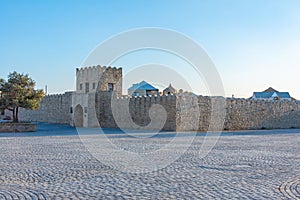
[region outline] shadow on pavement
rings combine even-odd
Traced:
[[[110,137],[134,137],[135,134],[139,135],[144,134],[150,134],[157,133],[150,137],[157,138],[162,138],[183,137],[194,136],[196,133],[186,132],[182,132],[178,133],[174,132],[163,131],[156,133],[156,131],[125,130],[106,128],[101,129],[97,128],[78,128],[81,135],[106,134]],[[21,137],[42,136],[71,136],[78,135],[78,131],[77,131],[76,127],[72,127],[68,125],[46,123],[38,122],[37,125],[37,132],[27,132],[22,133],[18,132],[14,133],[0,133],[0,137]],[[245,136],[249,135],[250,136],[282,134],[300,134],[300,129],[278,129],[274,130],[255,130],[233,131],[223,131],[220,136]],[[206,136],[206,132],[199,132],[195,135],[201,137]],[[130,134],[129,136],[124,132],[129,132]],[[216,134],[217,137],[220,134]],[[214,136],[213,132],[211,135]]]

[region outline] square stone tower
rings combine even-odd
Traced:
[[[102,92],[106,94],[111,92],[114,97],[122,97],[122,68],[108,67],[103,67],[99,65],[97,66],[88,67],[82,68],[76,68],[76,90],[73,96],[72,101],[72,112],[73,125],[80,127],[95,127],[100,126],[96,115],[95,98],[96,93]]]
[[[98,92],[96,91],[113,91],[115,95],[119,97],[122,96],[122,68],[108,67],[102,67],[98,65],[98,66],[79,68],[76,69],[76,93],[85,94]]]

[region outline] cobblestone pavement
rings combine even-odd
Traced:
[[[31,133],[25,134],[12,134],[0,133],[0,199],[300,199],[300,130],[287,130],[236,132],[228,132],[223,134],[214,148],[205,158],[200,159],[198,153],[204,138],[200,133],[187,152],[176,161],[165,168],[158,171],[144,174],[125,173],[117,171],[95,159],[86,149],[74,129],[59,126],[53,128],[48,133],[46,129],[40,129],[35,136]],[[167,142],[172,134],[165,133],[163,137],[155,137],[150,139],[159,142]],[[122,137],[114,137],[114,141],[123,140]],[[110,136],[114,136],[114,131],[110,131]]]

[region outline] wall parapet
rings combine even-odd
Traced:
[[[117,68],[118,67],[105,66],[95,65],[97,66],[92,66],[82,67],[76,68],[76,73],[80,73],[88,71],[95,71],[99,70],[103,71],[108,70],[122,70],[122,68],[121,67]]]

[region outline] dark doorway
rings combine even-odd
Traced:
[[[77,105],[75,108],[74,118],[75,126],[78,127],[83,127],[83,109],[81,105]]]

